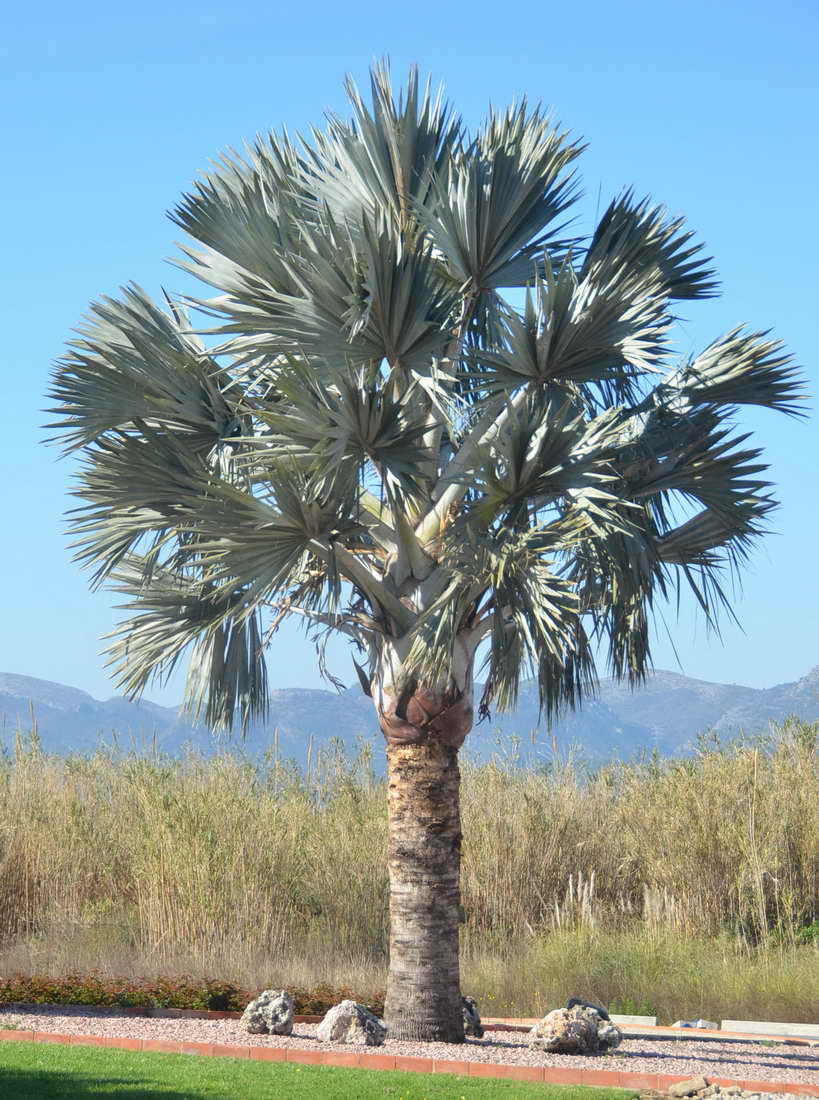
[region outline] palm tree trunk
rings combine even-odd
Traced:
[[[457,749],[431,732],[419,743],[388,743],[389,809],[390,943],[390,964],[384,1017],[391,1038],[426,1041],[463,1042],[464,1035],[459,972],[460,874],[461,838]]]

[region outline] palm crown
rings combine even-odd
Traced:
[[[359,675],[375,699],[387,739],[410,740],[431,722],[456,747],[470,726],[473,657],[483,641],[487,652],[483,704],[511,705],[522,676],[535,675],[546,711],[574,702],[594,678],[594,653],[603,639],[613,674],[638,678],[647,670],[651,603],[683,580],[712,619],[723,602],[722,571],[742,561],[773,505],[757,451],[731,429],[735,408],[747,403],[796,412],[798,378],[786,355],[765,334],[735,329],[689,360],[672,364],[669,337],[675,301],[713,295],[713,271],[681,221],[626,192],[612,202],[589,238],[572,238],[563,218],[577,195],[573,164],[582,150],[548,116],[524,102],[491,116],[476,136],[411,73],[405,93],[394,97],[387,70],[373,71],[371,106],[349,85],[353,121],[330,117],[326,129],[296,144],[284,134],[261,138],[245,156],[227,155],[178,205],[171,216],[194,240],[179,263],[215,290],[217,295],[159,306],[136,286],[96,302],[52,384],[65,445],[83,452],[74,518],[79,559],[126,597],[132,615],[114,634],[109,653],[121,687],[134,694],[191,648],[188,696],[214,726],[263,712],[266,698],[265,651],[283,616],[301,615],[318,636],[340,630],[359,648]],[[195,329],[188,306],[210,317]],[[511,305],[503,291],[523,287]]]

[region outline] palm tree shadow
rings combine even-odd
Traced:
[[[163,1087],[159,1089],[154,1082],[147,1081],[142,1085],[132,1077],[122,1078],[112,1075],[91,1075],[69,1071],[0,1069],[0,1095],[6,1100],[84,1100],[92,1097],[97,1100],[109,1094],[123,1100],[191,1100],[191,1093]]]

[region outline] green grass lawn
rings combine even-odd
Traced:
[[[302,1098],[337,1098],[341,1100],[370,1100],[375,1097],[390,1100],[460,1100],[490,1100],[497,1097],[503,1100],[587,1100],[593,1090],[586,1088],[540,1085],[489,1079],[470,1080],[464,1077],[307,1066],[285,1063],[259,1063],[237,1059],[121,1051],[77,1046],[5,1042],[0,1047],[0,1096],[5,1100],[83,1100],[87,1097],[116,1097],[131,1100],[245,1100],[298,1100]],[[630,1100],[635,1094],[629,1091],[594,1089],[594,1100]]]

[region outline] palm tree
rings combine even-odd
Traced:
[[[193,240],[178,262],[217,294],[157,304],[135,285],[97,302],[55,373],[53,387],[63,444],[82,453],[73,518],[78,559],[125,597],[130,617],[113,633],[108,653],[120,687],[133,697],[190,653],[186,701],[214,728],[265,716],[265,654],[285,616],[300,616],[321,649],[328,634],[341,633],[355,646],[357,672],[386,737],[389,784],[390,960],[386,1016],[393,1038],[463,1041],[458,959],[460,829],[458,752],[473,723],[476,653],[485,656],[478,714],[514,704],[522,676],[534,676],[545,716],[571,706],[595,685],[595,653],[603,653],[614,676],[640,681],[648,666],[652,605],[688,585],[711,623],[727,604],[724,573],[741,566],[774,505],[758,454],[731,429],[736,407],[747,403],[797,413],[797,372],[764,333],[734,329],[691,359],[669,365],[673,302],[714,295],[713,271],[681,221],[627,191],[612,201],[589,238],[570,237],[561,218],[578,195],[573,166],[583,147],[526,101],[489,117],[475,137],[413,71],[404,92],[394,96],[386,66],[373,70],[371,105],[347,82],[353,120],[330,117],[324,130],[296,144],[285,133],[259,138],[244,156],[226,154],[170,215]],[[194,328],[189,307],[210,317]]]

